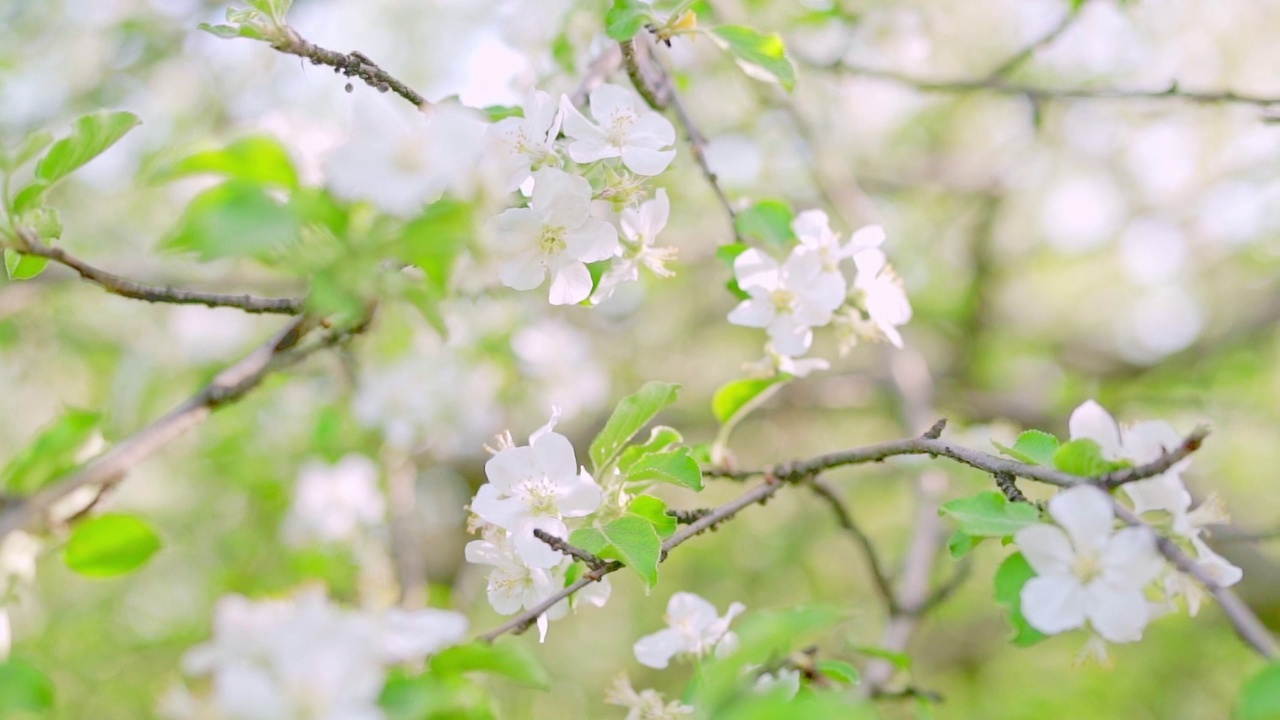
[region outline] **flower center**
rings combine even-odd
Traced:
[[[488,579],[488,587],[489,591],[506,596],[510,596],[522,593],[529,582],[528,572],[516,573],[498,569],[491,573]]]
[[[796,297],[794,293],[785,289],[779,288],[771,292],[771,299],[775,307],[778,312],[791,312],[794,308]]]
[[[606,129],[605,135],[612,146],[619,148],[623,147],[626,143],[628,131],[637,119],[635,113],[629,109],[619,109],[613,116],[610,123]]]
[[[1087,584],[1099,576],[1102,571],[1100,560],[1097,554],[1093,552],[1084,552],[1077,554],[1072,564],[1072,571],[1082,584]]]
[[[564,252],[567,248],[567,244],[565,239],[566,229],[558,226],[544,226],[538,240],[539,245],[543,254],[547,256],[557,255]]]
[[[513,488],[513,494],[521,498],[527,505],[534,515],[558,515],[557,504],[557,487],[555,483],[545,476],[524,480]]]

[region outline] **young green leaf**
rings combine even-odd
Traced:
[[[1053,457],[1060,445],[1059,440],[1051,434],[1037,430],[1029,430],[1021,433],[1012,447],[1005,446],[993,440],[992,443],[1001,453],[1025,463],[1047,466],[1053,466]]]
[[[779,84],[789,91],[793,88],[796,80],[794,67],[786,54],[785,44],[777,33],[766,34],[747,26],[726,25],[712,29],[712,37],[718,39],[720,44],[731,53],[744,73],[756,79]]]
[[[610,544],[599,553],[603,557],[619,559],[638,574],[645,582],[651,588],[657,583],[657,567],[660,560],[661,542],[654,525],[648,519],[634,515],[625,515],[609,522],[601,529]]]
[[[273,138],[262,136],[251,136],[236,140],[224,148],[196,153],[180,160],[160,170],[152,176],[153,181],[164,182],[196,175],[211,174],[256,184],[276,186],[288,190],[296,189],[299,184],[297,172],[287,150]]]
[[[550,689],[550,677],[535,655],[523,644],[511,642],[499,644],[478,641],[451,647],[442,651],[430,660],[430,671],[441,676],[460,675],[470,672],[482,672],[503,677],[523,686],[545,690]]]
[[[626,447],[620,455],[617,463],[619,470],[625,474],[636,461],[647,455],[666,451],[673,448],[683,441],[683,436],[674,428],[659,425],[652,428],[649,439],[642,444]]]
[[[953,518],[957,523],[961,532],[973,537],[1007,537],[1023,527],[1039,522],[1039,512],[1035,507],[1027,503],[1010,502],[1004,495],[996,491],[985,491],[973,496],[959,499],[944,504],[940,507],[940,512]]]
[[[1015,632],[1010,642],[1020,647],[1026,647],[1044,640],[1047,636],[1030,626],[1021,612],[1021,591],[1026,582],[1037,575],[1027,562],[1021,553],[1015,553],[1007,558],[999,567],[994,575],[995,597],[997,604],[1005,607],[1009,614],[1009,620]]]
[[[614,0],[605,17],[606,33],[611,39],[618,41],[626,41],[634,37],[644,24],[652,18],[652,9],[649,4],[636,0]]]
[[[44,195],[50,187],[49,183],[41,181],[33,181],[18,192],[14,197],[11,207],[14,214],[22,214],[40,207],[44,199]]]
[[[1280,663],[1273,662],[1252,676],[1243,686],[1237,700],[1232,720],[1280,720]]]
[[[1076,439],[1063,444],[1054,452],[1052,460],[1054,467],[1064,472],[1085,477],[1093,477],[1126,467],[1129,463],[1109,461],[1102,456],[1101,448],[1095,441],[1087,439]]]
[[[570,544],[594,554],[597,554],[608,546],[609,541],[601,531],[595,528],[589,527],[584,527],[571,532],[569,540]]]
[[[628,482],[658,481],[678,485],[698,492],[703,489],[701,470],[687,448],[682,448],[675,451],[649,454],[642,457],[630,466],[625,474]]]
[[[19,169],[38,155],[53,142],[53,135],[49,131],[41,129],[30,132],[10,152],[0,148],[0,171],[11,173]]]
[[[12,248],[4,248],[4,263],[7,277],[11,280],[24,280],[36,277],[45,269],[48,263],[48,259],[40,256],[24,254]]]
[[[655,417],[661,410],[675,402],[678,397],[678,385],[660,382],[648,382],[638,392],[623,399],[618,405],[604,428],[590,445],[589,453],[597,472],[614,459],[630,439]]]
[[[65,549],[66,564],[73,570],[86,576],[105,577],[126,573],[143,565],[160,547],[161,543],[157,534],[147,523],[133,516],[121,514],[104,514],[79,523],[74,529]]]
[[[141,122],[137,116],[128,112],[118,111],[112,112],[102,111],[82,116],[75,121],[70,135],[54,143],[36,166],[35,177],[39,180],[51,185],[101,154]]]
[[[874,646],[860,646],[853,649],[864,655],[878,658],[887,661],[895,667],[900,670],[906,671],[911,669],[913,662],[911,656],[903,652],[898,652]]]
[[[28,447],[13,458],[0,472],[0,485],[8,494],[25,495],[35,491],[77,466],[76,457],[93,436],[98,427],[101,416],[95,413],[72,409],[67,411],[57,420],[41,432]]]
[[[238,180],[232,180],[199,193],[188,205],[176,229],[162,244],[165,249],[196,254],[200,260],[212,260],[229,257],[266,256],[294,240],[298,233],[299,223],[294,214],[272,197],[259,185]]]
[[[457,258],[474,236],[473,214],[471,206],[454,200],[443,199],[428,206],[421,215],[405,225],[397,242],[398,253],[402,259],[419,267],[427,274],[427,282],[441,297],[447,292]]]
[[[949,539],[947,545],[948,552],[952,558],[957,559],[964,556],[982,542],[985,538],[972,536],[960,530],[956,530]]]
[[[640,495],[633,499],[626,511],[630,514],[643,518],[652,524],[661,540],[671,536],[675,532],[677,525],[675,518],[667,514],[667,505],[660,499],[650,495]]]
[[[0,717],[27,717],[26,713],[32,713],[31,717],[45,717],[47,713],[53,709],[55,688],[53,682],[40,670],[26,661],[16,658],[11,658],[0,662]]]
[[[779,387],[792,379],[789,375],[782,374],[770,378],[758,379],[749,379],[732,381],[720,387],[713,396],[712,411],[716,420],[722,424],[735,423],[770,397]]]
[[[817,661],[815,668],[821,674],[837,682],[853,685],[858,685],[861,676],[855,666],[848,662],[828,659]]]
[[[791,208],[786,202],[779,200],[761,200],[735,216],[735,226],[740,236],[750,238],[762,243],[784,246],[796,239],[791,226],[793,215]]]

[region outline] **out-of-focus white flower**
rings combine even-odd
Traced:
[[[255,325],[252,318],[235,308],[214,308],[192,305],[181,305],[170,308],[168,325],[171,337],[182,354],[187,360],[201,363],[226,360],[240,352],[252,336]]]
[[[565,134],[574,141],[567,146],[570,157],[577,163],[589,163],[608,158],[620,157],[624,165],[634,173],[651,176],[663,173],[675,155],[675,150],[663,150],[675,142],[674,126],[665,118],[648,108],[640,97],[633,92],[620,86],[603,83],[590,93],[589,102],[593,122],[585,117],[566,99],[561,100],[565,115],[563,127]]]
[[[902,348],[902,337],[896,327],[906,324],[912,318],[912,309],[900,278],[888,264],[885,254],[879,249],[874,248],[855,253],[854,260],[857,271],[853,288],[858,294],[856,302],[866,313],[870,321],[883,337],[898,348]]]
[[[586,333],[560,318],[542,318],[526,323],[511,336],[511,347],[518,359],[522,376],[535,404],[545,407],[552,404],[559,406],[565,414],[574,415],[600,407],[608,398],[610,378],[597,355],[590,338]]]
[[[1036,524],[1019,529],[1013,539],[1037,575],[1025,584],[1021,592],[1021,608],[1030,626],[1050,635],[1082,627],[1087,621],[1100,636],[1113,643],[1139,640],[1151,614],[1142,589],[1162,573],[1164,565],[1149,529],[1131,527],[1114,532],[1114,510],[1111,498],[1099,488],[1083,485],[1063,490],[1048,502],[1049,513],[1058,525]]]
[[[421,657],[463,638],[467,622],[461,614],[434,610],[381,616],[348,611],[331,604],[321,590],[308,590],[290,599],[256,602],[234,595],[221,598],[216,606],[212,641],[189,650],[183,660],[184,671],[191,676],[211,676],[212,684],[211,702],[223,716],[243,720],[296,720],[300,718],[332,720],[378,720],[384,716],[377,702],[385,680],[385,665]]]
[[[485,469],[489,482],[480,487],[470,508],[482,520],[512,532],[515,549],[524,563],[535,568],[553,568],[562,561],[563,555],[535,537],[534,530],[539,529],[559,538],[568,538],[568,530],[563,519],[586,516],[595,510],[601,503],[601,490],[588,472],[577,464],[574,448],[568,439],[552,431],[559,415],[554,413],[551,421],[530,436],[530,445],[503,448],[486,463]]]
[[[757,679],[754,688],[757,692],[764,693],[770,692],[775,688],[785,688],[788,699],[794,698],[798,692],[801,684],[801,675],[799,670],[795,668],[781,668],[773,673],[762,673]]]
[[[670,598],[665,619],[668,627],[655,633],[640,638],[634,645],[633,650],[638,661],[645,666],[660,669],[667,667],[672,657],[679,655],[688,655],[700,658],[713,651],[721,656],[737,648],[737,635],[728,629],[734,617],[746,610],[745,606],[737,602],[731,603],[724,616],[718,616],[714,605],[696,594],[685,592],[677,592]]]
[[[503,284],[517,290],[531,290],[542,285],[548,273],[552,276],[549,301],[554,305],[575,304],[587,298],[592,288],[592,280],[586,263],[610,258],[618,248],[617,232],[612,225],[592,217],[590,210],[592,191],[587,179],[552,168],[544,168],[534,173],[534,187],[529,208],[509,208],[493,220],[493,229],[500,259],[499,274]]]
[[[518,188],[537,170],[544,166],[558,166],[559,160],[555,151],[555,139],[559,133],[562,117],[560,106],[548,93],[533,90],[527,95],[523,108],[523,117],[508,117],[490,126],[485,136],[494,160],[500,165],[504,191],[511,192]]]
[[[777,353],[771,343],[766,343],[765,356],[755,361],[744,363],[743,368],[744,372],[748,377],[759,378],[772,377],[782,372],[797,378],[802,378],[815,371],[828,370],[831,364],[823,358],[795,358]]]
[[[858,252],[879,247],[885,239],[883,227],[876,225],[866,226],[855,232],[847,243],[841,243],[839,235],[831,229],[829,219],[826,213],[819,209],[809,209],[799,213],[792,221],[792,229],[798,240],[801,248],[818,254],[821,259],[824,272],[840,273],[839,265],[845,259],[854,257]]]
[[[356,104],[357,117],[351,138],[331,154],[326,164],[328,184],[335,194],[348,200],[367,200],[386,212],[400,216],[410,216],[421,210],[424,204],[437,200],[446,189],[468,196],[476,186],[477,171],[484,149],[485,124],[474,111],[449,103],[433,106],[428,114],[396,103],[374,101]]]
[[[0,544],[0,593],[7,592],[16,582],[29,583],[34,582],[36,571],[36,561],[42,545],[38,538],[20,530],[15,530],[7,535]]]
[[[1165,452],[1181,445],[1183,439],[1168,423],[1161,421],[1147,421],[1121,427],[1110,414],[1095,401],[1089,399],[1074,410],[1069,420],[1070,439],[1090,439],[1098,444],[1105,459],[1115,461],[1125,460],[1137,465],[1147,464],[1160,458]],[[1155,477],[1124,484],[1122,488],[1134,504],[1134,511],[1139,514],[1154,511],[1165,511],[1177,518],[1187,512],[1192,498],[1182,482],[1181,473],[1190,465],[1190,459],[1184,459],[1165,472]]]
[[[293,502],[284,523],[284,538],[291,544],[297,545],[312,541],[331,543],[351,540],[360,528],[374,526],[383,520],[385,513],[385,499],[378,485],[379,469],[376,463],[366,456],[349,453],[332,466],[319,461],[310,461],[303,466],[296,484]]]
[[[655,246],[657,234],[667,225],[671,206],[665,189],[658,189],[654,198],[646,201],[637,208],[627,208],[622,211],[619,221],[624,241],[620,256],[600,280],[593,301],[598,303],[608,299],[619,284],[638,280],[640,265],[645,267],[659,277],[668,277],[674,274],[665,264],[673,261],[677,253],[676,248]]]
[[[625,720],[677,720],[693,716],[696,708],[677,701],[666,702],[662,694],[652,689],[646,689],[638,692],[633,688],[627,675],[623,673],[616,677],[612,686],[606,691],[605,703],[629,709]]]
[[[818,254],[799,251],[793,252],[781,266],[772,258],[757,249],[749,249],[735,258],[734,271],[740,288],[749,294],[727,317],[731,323],[751,327],[765,328],[777,353],[792,357],[805,354],[812,342],[812,329],[830,323],[834,310],[844,302],[845,286],[843,279],[824,272]]]

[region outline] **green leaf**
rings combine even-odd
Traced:
[[[886,660],[896,668],[905,671],[910,670],[913,663],[912,658],[907,654],[903,652],[898,652],[874,646],[860,646],[853,649],[864,655],[881,659]]]
[[[35,181],[21,189],[14,198],[12,205],[12,209],[15,214],[21,214],[37,208],[41,205],[45,193],[50,187],[49,183],[41,181]]]
[[[45,269],[48,263],[48,259],[40,256],[25,254],[11,248],[4,248],[4,261],[7,277],[11,280],[24,280],[36,277]]]
[[[848,662],[830,659],[817,661],[815,668],[818,672],[835,681],[855,686],[860,680],[860,674],[856,667]]]
[[[10,173],[22,167],[34,158],[53,142],[53,135],[49,131],[41,129],[30,132],[10,151],[0,150],[0,170]]]
[[[86,520],[76,526],[65,548],[65,559],[69,568],[83,575],[97,577],[113,576],[129,572],[143,565],[161,546],[160,538],[147,523],[133,516],[121,514],[105,514]]]
[[[943,504],[939,511],[953,518],[958,524],[961,532],[974,537],[1005,537],[1011,535],[1021,528],[1039,522],[1039,512],[1035,507],[1027,503],[1010,502],[1004,495],[996,491],[985,491],[973,496],[959,499]]]
[[[615,458],[626,443],[663,409],[675,402],[678,397],[679,385],[655,381],[646,383],[639,391],[623,399],[618,405],[603,429],[591,444],[589,451],[594,467],[597,472]]]
[[[660,499],[650,495],[641,495],[634,498],[627,509],[627,513],[643,518],[652,524],[661,540],[671,536],[675,532],[677,525],[675,518],[667,514],[667,505]]]
[[[1101,448],[1095,441],[1087,439],[1076,439],[1063,444],[1055,451],[1052,457],[1053,466],[1064,472],[1085,477],[1093,477],[1126,467],[1129,463],[1109,461],[1102,456]]]
[[[17,227],[25,228],[34,233],[36,237],[46,241],[55,240],[61,238],[63,230],[63,224],[59,213],[56,209],[48,207],[38,207],[26,211],[17,216],[14,222]]]
[[[751,248],[746,243],[732,243],[718,246],[715,252],[717,258],[732,268],[736,257]]]
[[[442,296],[447,292],[451,279],[454,265],[460,252],[465,248],[474,235],[472,206],[457,201],[445,199],[429,205],[421,215],[405,225],[397,242],[398,253],[402,259],[419,267],[426,273],[428,284]]]
[[[611,544],[597,553],[602,557],[619,559],[636,572],[645,582],[651,588],[657,583],[657,567],[660,560],[661,542],[654,524],[645,518],[634,515],[627,515],[611,521],[600,530]]]
[[[594,554],[601,552],[604,548],[608,546],[609,541],[601,531],[595,528],[587,527],[583,527],[571,532],[569,540],[570,544]]]
[[[248,37],[254,39],[262,39],[262,35],[249,26],[243,25],[236,26],[221,24],[199,23],[198,29],[209,33],[223,39],[230,39],[240,37]]]
[[[615,0],[605,16],[606,32],[611,39],[618,41],[624,41],[632,39],[645,23],[652,18],[652,9],[649,5],[638,0]]]
[[[1005,446],[993,440],[992,443],[1001,453],[1025,463],[1047,466],[1052,466],[1054,454],[1059,447],[1059,441],[1054,435],[1038,430],[1029,430],[1021,433],[1012,447]]]
[[[1030,626],[1021,612],[1021,591],[1026,582],[1037,575],[1020,552],[1007,557],[994,574],[995,598],[996,602],[1008,610],[1009,620],[1015,631],[1011,641],[1015,646],[1026,647],[1044,640],[1047,636]]]
[[[177,228],[162,244],[168,250],[194,253],[203,261],[230,257],[265,256],[293,241],[298,234],[299,224],[295,215],[255,184],[234,180],[204,191],[191,200],[179,222]]]
[[[791,227],[793,213],[789,205],[781,200],[762,200],[735,216],[735,226],[740,236],[750,238],[763,243],[785,246],[796,238]]]
[[[51,185],[96,157],[113,145],[130,130],[140,124],[140,119],[132,113],[120,111],[101,111],[80,117],[75,122],[70,135],[55,142],[36,166],[34,177]]]
[[[383,688],[378,701],[388,720],[496,720],[487,688],[461,675],[443,676],[430,672],[422,673],[415,676],[400,668],[393,668]]]
[[[271,185],[290,190],[297,189],[299,182],[295,167],[286,149],[274,139],[266,136],[251,136],[236,140],[224,148],[196,153],[174,163],[154,174],[152,179],[158,182],[165,182],[195,175],[212,174],[257,184]]]
[[[964,556],[982,542],[985,538],[972,536],[962,531],[958,530],[948,539],[947,548],[951,557],[957,559]]]
[[[55,688],[53,682],[40,670],[26,661],[16,658],[10,658],[0,663],[0,717],[22,716],[19,713],[31,713],[42,716],[53,708]]]
[[[748,76],[768,82],[778,83],[789,91],[795,86],[795,69],[786,54],[785,44],[780,36],[775,33],[766,34],[747,26],[726,25],[712,29],[711,33],[735,58],[739,66]]]
[[[789,375],[781,374],[771,378],[738,380],[729,382],[718,389],[712,399],[712,412],[717,421],[724,425],[732,421],[736,424],[743,417],[767,400],[779,387],[792,379]]]
[[[32,493],[77,466],[75,457],[93,436],[102,417],[96,413],[72,409],[67,411],[57,420],[41,432],[28,447],[13,458],[0,473],[0,486],[8,493],[22,495]]]
[[[511,117],[524,118],[524,111],[522,107],[518,106],[491,105],[480,109],[487,117],[488,120],[495,123],[501,120]]]
[[[1273,662],[1255,674],[1244,684],[1238,697],[1232,719],[1237,720],[1280,720],[1280,663]]]
[[[696,491],[703,490],[701,470],[687,448],[682,448],[675,451],[647,454],[630,466],[625,476],[628,482],[658,481],[678,485]]]
[[[626,474],[631,466],[645,455],[667,451],[683,441],[683,436],[674,428],[659,425],[652,428],[649,438],[645,443],[626,447],[619,457],[617,465],[619,470]]]
[[[550,676],[533,653],[523,644],[512,642],[497,644],[478,641],[472,643],[451,647],[442,651],[431,659],[429,665],[431,672],[441,675],[458,675],[469,672],[482,672],[503,677],[523,686],[545,690],[550,689]]]

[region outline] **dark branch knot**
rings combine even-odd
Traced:
[[[594,571],[599,571],[608,565],[609,563],[595,555],[541,529],[534,529],[533,533],[535,537],[545,543],[553,549],[584,563]]]
[[[939,439],[947,424],[947,418],[941,418],[930,427],[922,436],[924,439],[935,440]]]

